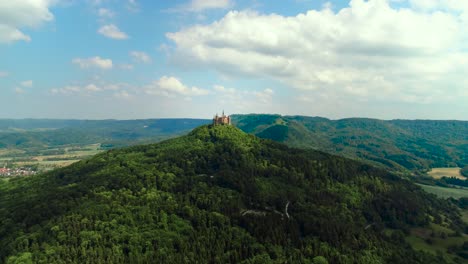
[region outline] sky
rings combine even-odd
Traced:
[[[311,0],[174,0],[0,0],[0,118],[123,119],[162,118],[210,118],[224,109],[227,114],[270,113],[289,115],[321,116],[333,119],[353,117],[366,117],[384,119],[449,119],[468,120],[468,1],[452,0],[337,0],[333,1]]]

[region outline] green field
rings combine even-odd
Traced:
[[[458,199],[464,197],[468,197],[468,189],[464,188],[448,188],[436,186],[425,185],[421,184],[416,184],[421,187],[426,191],[430,193],[432,193],[442,198],[453,198]]]
[[[468,223],[468,209],[463,210],[461,211],[462,219],[464,222]]]
[[[445,254],[448,254],[447,249],[448,247],[452,247],[456,246],[460,247],[466,241],[468,241],[468,237],[466,235],[458,237],[449,237],[444,239],[439,237],[440,238],[430,238],[431,242],[427,242],[427,238],[420,237],[415,235],[411,235],[406,238],[406,241],[416,250],[420,250],[437,255],[439,251]]]

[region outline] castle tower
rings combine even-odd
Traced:
[[[215,115],[213,119],[213,125],[231,125],[231,120],[230,116],[226,116],[223,109],[222,115],[220,116],[218,116],[218,114]]]

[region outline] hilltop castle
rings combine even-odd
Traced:
[[[213,119],[213,125],[231,125],[231,120],[230,116],[226,116],[224,113],[224,109],[222,115],[223,116],[218,116],[218,114],[215,115]]]

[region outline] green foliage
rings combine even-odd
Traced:
[[[440,215],[453,230],[463,232],[466,227],[452,204],[429,195],[413,184],[385,171],[354,161],[316,151],[289,148],[282,144],[249,135],[232,126],[201,126],[185,136],[155,144],[108,151],[59,170],[28,178],[14,178],[0,183],[0,263],[122,263],[297,263],[451,263],[451,259],[441,260],[435,255],[414,251],[401,237],[385,235],[384,229],[390,227],[403,233],[410,228],[427,226],[435,215]]]
[[[261,137],[262,138],[266,138],[274,140],[274,141],[283,142],[287,139],[289,127],[285,125],[274,125],[270,127],[269,127],[257,134],[257,136]]]
[[[316,256],[318,257],[314,257],[312,261],[313,264],[328,264],[328,262],[325,257],[321,256]]]
[[[286,143],[290,146],[304,148],[311,148],[367,162],[371,164],[402,172],[410,170],[425,171],[432,167],[451,167],[460,166],[468,163],[468,137],[468,122],[464,121],[397,120],[386,121],[373,119],[357,118],[334,120],[317,117],[266,115],[234,115],[233,123],[245,132],[252,133],[260,137]]]
[[[49,147],[68,145],[85,145],[95,143],[103,143],[107,145],[120,146],[126,146],[134,144],[135,141],[139,141],[163,139],[186,132],[200,125],[209,123],[209,120],[203,119],[157,119],[135,120],[62,120],[32,119],[16,120],[0,119],[0,148],[35,149],[43,149]]]
[[[462,175],[466,177],[468,177],[468,165],[466,165],[466,166],[462,168],[460,172],[461,174]]]

